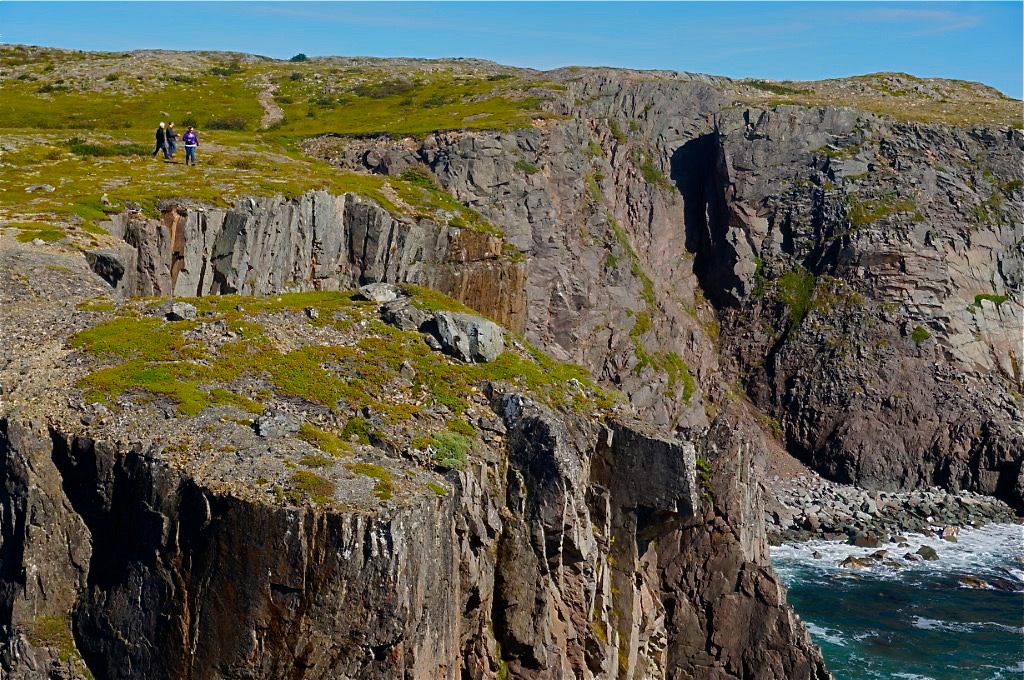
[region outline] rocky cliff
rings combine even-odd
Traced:
[[[1022,133],[987,119],[972,126],[951,118],[969,94],[998,114],[1009,105],[977,87],[896,77],[790,87],[683,74],[571,69],[544,74],[508,71],[476,62],[452,66],[451,102],[415,89],[438,78],[434,64],[335,62],[304,72],[259,74],[285,93],[283,127],[311,86],[309,120],[322,115],[363,136],[325,135],[303,141],[308,166],[280,154],[259,158],[281,174],[315,170],[347,190],[252,174],[254,150],[235,149],[205,176],[233,198],[139,181],[103,175],[107,193],[76,205],[66,233],[39,226],[68,206],[45,196],[13,208],[35,217],[0,234],[4,294],[0,490],[0,666],[10,677],[583,678],[826,678],[828,673],[769,565],[762,516],[764,459],[783,446],[836,480],[888,489],[939,484],[995,494],[1022,507],[1021,326]],[[365,135],[376,122],[341,118],[354,104],[371,109],[384,101],[420,134]],[[69,141],[71,152],[40,150],[40,173],[80,165],[81,157],[127,152]],[[460,331],[456,321],[480,312],[515,332],[509,335],[478,316]],[[235,61],[227,75],[270,66]],[[423,99],[424,123],[401,97]],[[400,283],[359,297],[353,287]],[[822,95],[860,108],[820,106]],[[912,98],[914,115],[889,109]],[[463,130],[440,124],[459,114]]]
[[[689,439],[665,438],[607,400],[583,378],[574,378],[513,341],[493,365],[466,364],[430,348],[439,339],[375,322],[379,305],[343,293],[283,294],[266,301],[229,295],[200,306],[195,320],[161,321],[186,309],[139,302],[114,307],[91,296],[108,284],[87,276],[82,259],[13,250],[4,254],[36,277],[4,281],[13,298],[3,321],[23,330],[9,355],[28,342],[56,353],[27,374],[13,357],[4,370],[5,415],[2,421],[3,607],[7,643],[0,660],[9,677],[183,677],[544,678],[827,677],[818,653],[787,606],[781,587],[768,567],[755,460],[765,443],[750,438],[737,410]],[[43,302],[39,295],[71,272],[81,281],[59,301]],[[374,346],[389,353],[386,360],[349,351]],[[261,332],[286,343],[287,354],[266,344]],[[48,323],[68,315],[78,320],[72,329]],[[422,389],[436,398],[411,398]]]
[[[529,255],[527,336],[619,385],[660,424],[704,423],[700,389],[689,402],[673,390],[671,353],[721,400],[721,375],[733,374],[754,401],[777,421],[790,451],[832,478],[884,489],[937,485],[982,491],[1024,508],[1024,422],[1020,414],[1023,308],[1021,304],[1024,135],[1010,127],[959,129],[937,124],[899,122],[859,110],[780,105],[768,110],[731,103],[715,81],[670,81],[601,72],[568,76],[565,96],[552,106],[570,119],[508,134],[463,133],[429,136],[423,143],[320,140],[309,149],[344,166],[389,173],[426,165],[451,193],[507,228],[510,240]],[[724,367],[713,350],[720,338]]]

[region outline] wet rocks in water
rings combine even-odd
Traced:
[[[959,584],[963,587],[975,589],[986,589],[990,587],[986,581],[976,577],[967,575],[959,578]]]
[[[935,561],[939,559],[939,557],[935,549],[929,546],[923,545],[918,549],[916,554],[920,555],[922,559],[929,561]]]
[[[898,492],[872,491],[834,483],[812,474],[780,482],[767,489],[764,517],[770,541],[775,544],[812,539],[842,540],[861,547],[874,547],[883,542],[907,543],[903,534],[924,532],[955,543],[958,527],[971,525],[979,527],[991,522],[1016,522],[1016,514],[1010,506],[992,497],[967,491],[956,493],[937,488]]]

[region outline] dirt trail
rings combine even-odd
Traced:
[[[258,100],[261,106],[264,110],[264,114],[261,119],[260,129],[267,129],[273,125],[283,120],[284,116],[282,109],[278,106],[274,100],[274,95],[277,90],[277,85],[266,79],[260,83],[262,88],[258,96]]]

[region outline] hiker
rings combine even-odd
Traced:
[[[165,123],[161,122],[155,133],[156,141],[156,146],[152,154],[152,157],[156,157],[157,153],[162,152],[165,159],[169,158],[167,151]]]
[[[174,128],[174,122],[169,122],[166,131],[167,152],[169,157],[173,159],[177,146],[177,132]]]
[[[196,150],[198,146],[198,135],[193,126],[189,126],[187,131],[182,137],[185,150],[185,161],[186,165],[196,166]]]

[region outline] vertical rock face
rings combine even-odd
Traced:
[[[338,197],[325,192],[311,192],[294,201],[277,198],[246,198],[230,209],[207,209],[180,203],[165,203],[161,219],[146,219],[130,212],[113,217],[110,230],[128,245],[118,256],[124,274],[113,279],[119,291],[126,295],[174,295],[191,296],[217,294],[263,295],[293,290],[335,290],[375,282],[412,283],[432,287],[490,315],[510,328],[522,330],[526,303],[522,293],[526,267],[503,254],[501,237],[467,230],[439,226],[427,221],[399,221],[375,203],[349,193]],[[93,253],[94,270],[111,271],[110,254]]]
[[[430,169],[451,193],[505,227],[511,241],[528,255],[526,336],[564,358],[570,358],[619,386],[660,425],[706,425],[704,402],[721,394],[713,386],[734,361],[749,395],[781,424],[789,448],[830,477],[887,489],[934,485],[984,491],[1024,508],[1024,425],[1018,396],[1022,390],[1022,235],[1024,136],[1016,128],[958,130],[937,124],[905,123],[850,109],[780,106],[764,111],[730,104],[708,78],[672,81],[590,72],[567,79],[565,95],[550,106],[569,118],[510,133],[441,133],[412,146],[387,140],[319,141],[308,148],[342,166],[386,173],[415,164]],[[688,401],[672,378],[673,354],[700,380]],[[721,333],[724,368],[712,342]]]
[[[3,576],[0,592],[6,639],[0,664],[13,677],[82,677],[85,667],[102,678],[548,678],[827,677],[818,655],[786,606],[768,568],[750,562],[764,559],[757,484],[747,476],[751,449],[724,424],[699,441],[664,441],[631,425],[596,426],[588,420],[558,414],[519,395],[495,393],[492,401],[508,432],[504,448],[481,452],[476,463],[452,477],[457,493],[441,497],[430,494],[392,509],[319,509],[266,505],[238,500],[176,470],[162,451],[112,444],[11,419],[2,421]],[[66,631],[63,642],[33,637],[43,621]],[[715,471],[698,481],[695,458],[699,453]]]

